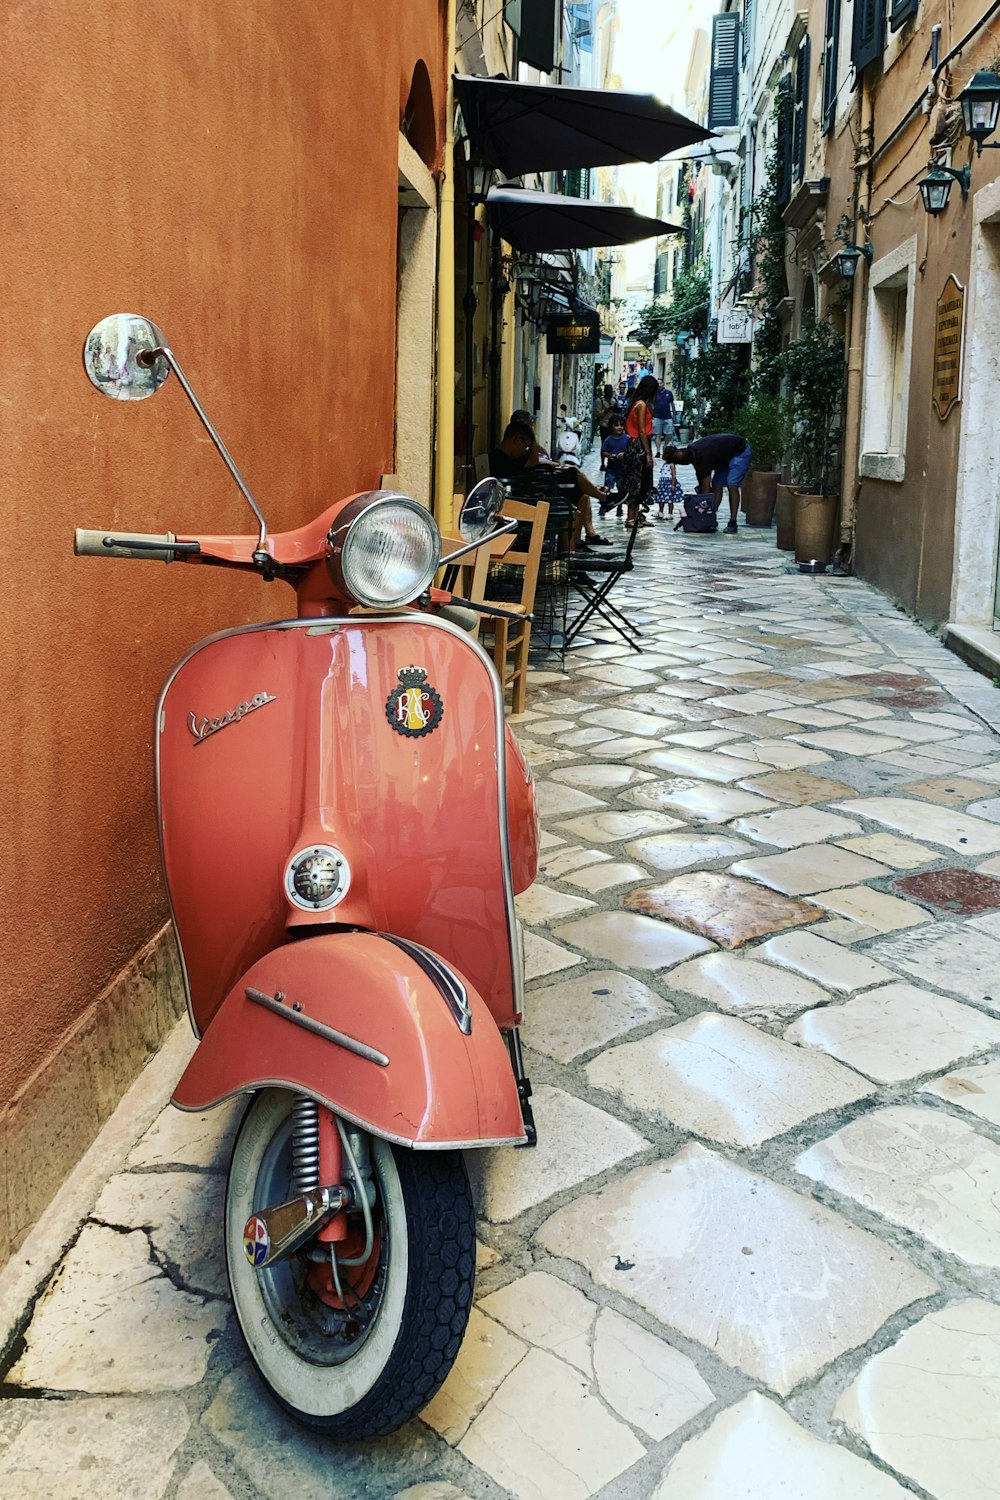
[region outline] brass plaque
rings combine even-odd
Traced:
[[[937,303],[936,312],[932,401],[939,417],[945,420],[960,397],[965,289],[951,274],[947,279]]]

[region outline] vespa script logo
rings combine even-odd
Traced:
[[[189,713],[188,726],[197,746],[222,729],[239,721],[248,714],[276,700],[275,696],[263,691],[258,693],[250,700],[245,700],[233,708],[220,718],[203,717],[199,719],[194,712]]]

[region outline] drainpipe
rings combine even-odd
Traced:
[[[505,425],[516,405],[522,404],[514,400],[517,351],[515,285],[512,274],[507,294],[504,301],[503,312],[500,413],[501,422]]]
[[[860,486],[859,467],[865,317],[867,286],[867,262],[863,260],[858,264],[853,283],[849,315],[847,388],[844,421],[844,445],[841,502],[840,539],[838,563],[845,568],[852,567],[856,519],[856,503]],[[872,165],[870,155],[856,167],[855,188],[855,235],[859,223],[867,224],[870,201]],[[862,75],[860,95],[860,122],[859,139],[869,153],[874,111],[873,95],[868,68]]]
[[[437,306],[436,435],[434,513],[442,529],[449,530],[453,527],[455,413],[454,371],[455,367],[455,204],[454,161],[454,93],[452,80],[456,65],[456,0],[447,0],[445,23],[446,35],[447,82],[445,112],[445,135],[443,169],[439,177]]]

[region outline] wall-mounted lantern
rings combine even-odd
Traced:
[[[963,202],[967,199],[971,183],[971,172],[968,164],[960,170],[935,164],[918,185],[925,209],[928,214],[935,217],[944,212],[947,207],[953,180],[957,181],[961,188]]]
[[[975,73],[959,96],[964,126],[967,135],[976,143],[977,155],[981,154],[987,140],[995,131],[1000,113],[1000,76],[990,70],[980,70]],[[993,143],[989,149],[997,149],[998,143]]]
[[[833,255],[832,260],[833,268],[843,280],[854,281],[859,261],[863,259],[870,264],[873,258],[873,248],[868,242],[860,246],[855,244],[845,245]]]

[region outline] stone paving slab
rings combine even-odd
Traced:
[[[221,1193],[240,1102],[194,1117],[167,1110],[107,1154],[108,1170],[44,1264],[13,1268],[26,1294],[0,1379],[0,1405],[0,1493],[4,1500],[286,1500],[651,1500],[897,1500],[1000,1500],[1000,908],[1000,694],[858,579],[801,576],[767,530],[691,539],[664,527],[643,533],[615,600],[646,629],[641,656],[603,626],[566,663],[539,661],[516,730],[536,772],[543,829],[541,880],[521,898],[528,983],[524,1040],[542,1141],[537,1149],[469,1155],[479,1208],[478,1299],[455,1370],[423,1417],[382,1442],[340,1446],[295,1425],[262,1391],[228,1307],[221,1239]]]

